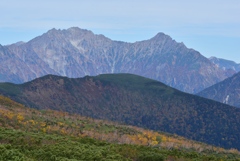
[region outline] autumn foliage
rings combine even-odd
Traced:
[[[59,141],[53,140],[44,141],[44,139],[39,139],[38,136],[32,138],[33,140],[26,139],[28,134],[38,134],[44,136],[57,136],[65,137],[71,140],[69,137],[74,138],[91,138],[108,143],[98,143],[110,146],[110,144],[122,145],[124,147],[114,147],[118,149],[116,153],[121,154],[120,159],[124,156],[131,160],[138,158],[142,160],[156,157],[157,159],[162,158],[177,158],[188,157],[186,155],[190,152],[194,151],[197,155],[196,157],[201,157],[198,155],[209,155],[212,153],[221,153],[229,155],[229,154],[239,156],[240,152],[235,149],[228,150],[185,139],[185,138],[174,135],[167,134],[131,126],[121,125],[113,122],[94,119],[73,114],[68,114],[67,112],[63,112],[51,110],[43,110],[39,111],[34,109],[27,108],[22,105],[15,102],[6,97],[0,96],[0,125],[1,129],[13,129],[22,131],[26,137],[22,137],[22,143],[30,146],[50,144],[55,144]],[[153,152],[140,155],[140,151],[136,146],[139,145],[153,149],[158,150],[158,153]],[[4,140],[0,139],[1,143],[5,146]],[[15,141],[19,144],[19,138]],[[171,152],[175,150],[176,154]],[[7,141],[5,142],[11,143],[11,141]],[[164,151],[160,151],[160,149],[164,149]],[[0,152],[1,150],[1,144],[0,146]]]

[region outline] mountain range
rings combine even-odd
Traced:
[[[23,84],[0,83],[0,94],[7,96],[29,107],[40,109],[49,109],[81,114],[81,115],[94,118],[114,121],[146,128],[154,130],[158,130],[187,137],[187,138],[226,148],[240,148],[239,136],[240,130],[240,109],[207,99],[193,95],[185,93],[170,87],[160,82],[139,76],[128,74],[106,74],[93,77],[89,76],[82,78],[70,78],[51,75],[45,76]]]
[[[81,29],[76,27],[73,27],[66,30],[59,30],[53,29],[44,34],[33,39],[26,43],[22,42],[5,46],[0,46],[0,82],[23,83],[45,75],[50,74],[65,76],[72,78],[82,77],[88,75],[92,76],[107,73],[130,73],[139,75],[160,81],[179,90],[191,93],[196,93],[234,74],[235,70],[227,70],[223,69],[212,62],[193,49],[189,49],[182,43],[178,43],[169,36],[163,33],[159,33],[151,39],[132,43],[118,41],[114,41],[102,35],[97,35],[88,30]]]
[[[230,106],[240,107],[240,99],[239,101],[240,95],[240,72],[227,79],[214,85],[198,93],[197,94],[197,95],[210,99],[227,104],[232,105]]]
[[[236,73],[240,71],[240,64],[230,60],[227,60],[219,58],[213,57],[211,57],[208,59],[219,67],[223,69],[224,70],[232,70],[236,72]]]

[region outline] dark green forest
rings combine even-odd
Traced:
[[[49,109],[74,113],[93,118],[113,121],[145,128],[153,130],[161,131],[179,135],[187,138],[230,149],[231,148],[240,149],[240,126],[240,109],[207,99],[182,92],[167,86],[163,83],[135,75],[127,74],[107,74],[94,77],[87,76],[83,78],[73,79],[50,75],[43,77],[21,85],[17,85],[6,83],[0,84],[0,93],[11,98],[16,101],[21,103],[29,107],[39,109]]]

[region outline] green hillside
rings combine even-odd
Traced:
[[[240,131],[240,109],[179,91],[169,87],[160,82],[134,75],[128,74],[107,74],[94,77],[87,76],[83,78],[71,79],[64,77],[49,75],[21,85],[5,84],[0,84],[0,93],[13,99],[29,107],[40,109],[49,109],[78,114],[88,117],[113,121],[145,128],[153,130],[162,131],[183,136],[187,138],[230,149],[231,148],[240,149],[240,139],[239,135]]]
[[[112,122],[88,118],[77,115],[73,115],[63,112],[48,110],[44,110],[40,111],[28,108],[0,95],[0,161],[35,161],[39,160],[58,161],[63,160],[67,161],[80,160],[108,160],[112,160],[157,161],[166,160],[164,161],[201,160],[230,160],[235,161],[240,160],[240,152],[234,149],[228,150],[196,142],[174,135],[165,134],[130,126],[120,125]]]

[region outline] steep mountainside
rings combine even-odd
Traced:
[[[240,139],[238,134],[240,133],[240,109],[189,94],[184,93],[167,86],[157,81],[130,74],[111,74],[109,75],[102,75],[94,77],[87,77],[75,79],[71,79],[64,77],[49,75],[21,85],[16,85],[9,83],[4,83],[0,84],[0,93],[13,99],[30,107],[41,109],[51,109],[76,113],[86,116],[120,122],[141,127],[177,134],[192,139],[227,148],[240,148]]]
[[[240,72],[227,79],[210,87],[198,93],[197,95],[214,100],[237,107],[240,107]]]
[[[236,73],[240,71],[240,64],[237,63],[233,61],[223,59],[214,57],[211,57],[208,59],[219,67],[223,69],[224,70],[232,70],[236,72]]]
[[[94,119],[64,112],[49,110],[37,110],[28,108],[5,97],[0,96],[0,161],[34,161],[45,160],[49,161],[72,160],[85,160],[89,161],[93,160],[106,161],[151,161],[155,160],[160,161],[167,161],[172,160],[176,161],[191,160],[201,160],[224,161],[235,160],[240,157],[240,152],[235,149],[228,150],[210,145],[185,139],[176,135],[166,134],[130,126],[122,125],[112,122]]]
[[[48,74],[52,74],[71,77],[72,78],[82,77],[88,75],[95,75],[107,73],[130,73],[139,75],[158,80],[172,87],[191,93],[195,93],[204,89],[232,75],[234,72],[227,72],[219,68],[214,64],[198,52],[192,49],[188,49],[183,43],[178,43],[168,36],[162,33],[157,34],[156,36],[148,40],[132,43],[113,41],[101,35],[94,35],[91,31],[79,29],[75,27],[64,30],[59,30],[53,29],[42,35],[33,39],[26,43],[19,43],[8,46],[0,46],[0,52],[1,56],[0,63],[0,81],[5,82],[22,83],[39,77]]]

